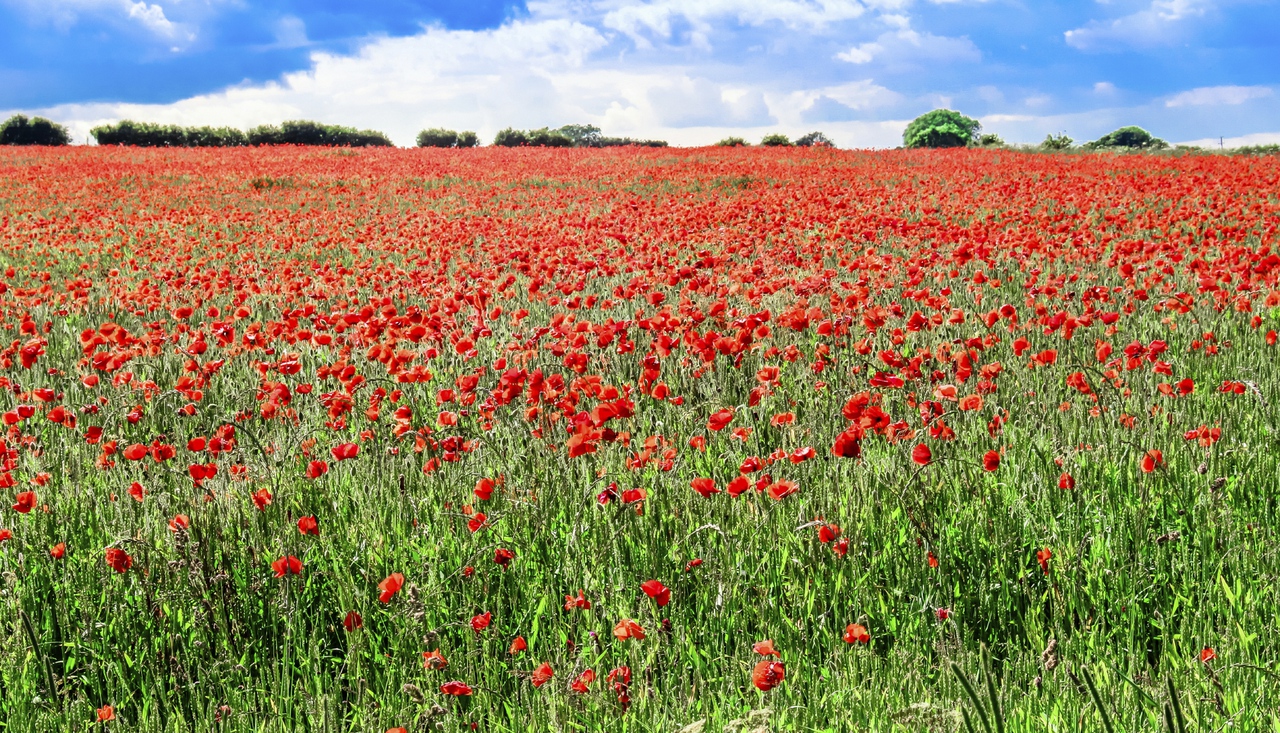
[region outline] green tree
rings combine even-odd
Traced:
[[[1067,150],[1072,147],[1074,140],[1064,133],[1058,134],[1059,135],[1047,134],[1044,140],[1040,145],[1041,149],[1053,151]]]
[[[1164,149],[1169,147],[1168,142],[1153,136],[1141,127],[1133,126],[1126,126],[1113,131],[1094,141],[1087,143],[1082,147],[1088,150],[1108,149],[1113,148],[1144,149]]]
[[[784,134],[778,133],[772,133],[764,136],[760,144],[767,147],[788,147],[792,145],[789,137]]]
[[[963,147],[969,145],[974,139],[981,127],[979,122],[960,113],[946,109],[937,109],[918,117],[909,124],[903,134],[904,146],[908,148],[930,148]]]
[[[439,128],[430,128],[420,131],[417,136],[416,141],[418,147],[450,148],[457,146],[459,136],[456,131]]]
[[[976,147],[1005,147],[1005,142],[998,134],[981,134],[971,143]]]
[[[575,147],[597,147],[602,139],[602,132],[600,128],[592,125],[576,124],[570,124],[561,127],[554,131],[570,139]]]
[[[456,143],[457,147],[464,148],[476,147],[479,143],[477,133],[473,131],[463,131],[458,134]]]
[[[574,147],[574,141],[566,135],[558,131],[549,129],[544,127],[527,132],[527,145],[534,147]]]
[[[719,141],[714,145],[724,147],[732,147],[747,146],[748,144],[742,137],[730,136]]]
[[[517,147],[525,145],[529,142],[525,132],[508,127],[498,132],[493,141],[493,145],[503,147]]]
[[[833,141],[828,138],[824,133],[817,131],[812,131],[796,139],[794,145],[802,147],[835,147]]]
[[[7,119],[0,127],[0,145],[34,145],[59,146],[69,144],[70,138],[67,128],[42,117],[29,118],[20,114]]]

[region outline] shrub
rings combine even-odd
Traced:
[[[1142,128],[1135,126],[1126,126],[1111,132],[1097,140],[1086,143],[1083,147],[1088,150],[1123,148],[1132,149],[1150,149],[1157,150],[1169,148],[1168,142],[1153,136]]]
[[[640,140],[629,138],[602,137],[591,142],[587,147],[601,148],[606,147],[639,146],[637,147],[668,147],[668,142],[660,140]]]
[[[574,141],[566,135],[558,131],[548,129],[544,127],[527,132],[527,145],[534,147],[574,147]]]
[[[835,147],[833,142],[823,132],[814,131],[797,138],[794,144],[801,147]]]
[[[93,128],[90,133],[100,145],[119,145],[143,147],[182,147],[187,145],[186,131],[181,126],[137,122],[130,120],[123,120],[113,125],[106,125]]]
[[[790,147],[792,144],[788,136],[780,133],[773,133],[764,136],[760,144],[767,147]]]
[[[958,112],[945,109],[937,109],[920,116],[911,122],[904,131],[903,136],[904,146],[908,148],[930,148],[963,147],[969,145],[975,138],[981,126],[979,122]]]
[[[1048,134],[1040,146],[1043,150],[1057,151],[1070,149],[1074,143],[1073,139],[1064,133],[1058,135]]]
[[[995,134],[984,134],[977,137],[972,144],[975,147],[1004,147],[1005,143],[999,135]]]
[[[465,148],[476,147],[479,143],[477,133],[473,131],[464,131],[459,133],[458,134],[456,144],[458,148]]]
[[[342,146],[346,147],[391,146],[391,141],[382,133],[370,130],[359,130],[349,127],[334,125],[327,125],[310,121],[285,121],[280,126],[264,125],[251,129],[248,134],[248,143],[254,145],[277,145]]]
[[[497,133],[494,139],[493,145],[504,147],[519,147],[527,144],[528,140],[526,134],[522,131],[511,128],[505,128]]]
[[[600,128],[592,125],[576,124],[570,124],[557,128],[556,132],[570,139],[574,147],[600,147],[599,142],[604,139]]]
[[[215,127],[204,126],[196,128],[188,128],[184,131],[185,135],[184,145],[191,147],[233,147],[244,146],[248,144],[248,136],[241,130],[229,127]]]
[[[68,144],[71,140],[67,129],[63,126],[41,117],[28,118],[20,114],[7,119],[0,127],[0,145],[30,145],[59,146]]]
[[[453,130],[448,130],[441,128],[429,128],[419,132],[416,139],[417,147],[451,148],[457,146],[459,136],[457,132]]]
[[[719,141],[714,145],[724,147],[731,147],[748,146],[747,142],[742,137],[730,136]]]

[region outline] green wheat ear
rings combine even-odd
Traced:
[[[982,730],[986,733],[994,733],[984,708],[971,682],[961,670],[957,663],[951,662],[951,669],[965,691],[977,714]],[[967,709],[962,707],[962,713],[968,721]]]
[[[1090,695],[1102,719],[1103,728],[1106,733],[1116,733],[1109,714],[1097,690],[1092,674],[1088,668],[1081,666],[1081,672]]]
[[[1169,700],[1166,704],[1167,708],[1167,718],[1171,719],[1170,723],[1176,723],[1176,728],[1170,727],[1172,733],[1186,733],[1186,720],[1180,704],[1179,697],[1171,676],[1166,679]]]
[[[992,667],[990,650],[984,642],[981,646],[982,669],[986,682],[988,696],[995,725],[996,733],[1005,733],[1005,722],[996,687]]]

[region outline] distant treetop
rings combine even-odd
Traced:
[[[904,131],[903,138],[904,146],[908,148],[939,148],[968,146],[974,141],[981,127],[978,121],[955,111],[944,109],[937,109],[920,116],[911,122]]]
[[[56,146],[67,145],[70,141],[69,133],[65,127],[42,117],[29,118],[19,114],[11,117],[0,126],[0,145],[12,145],[29,146],[33,145]]]

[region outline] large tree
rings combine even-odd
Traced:
[[[903,134],[904,146],[908,148],[932,148],[963,147],[969,145],[974,139],[981,127],[978,121],[953,110],[937,109],[918,117],[909,124]]]

